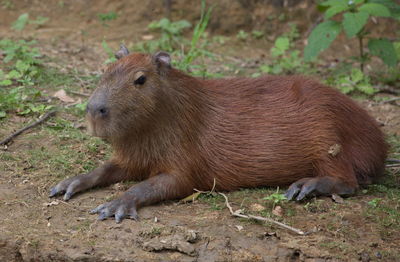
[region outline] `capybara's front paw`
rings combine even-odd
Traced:
[[[117,199],[98,206],[98,207],[90,211],[91,214],[99,214],[98,219],[103,220],[109,217],[115,217],[115,222],[119,223],[125,218],[129,218],[134,220],[138,220],[137,210],[135,202],[131,198],[122,197]]]
[[[57,195],[64,194],[63,198],[65,201],[69,200],[72,196],[78,192],[83,190],[86,189],[86,182],[84,178],[84,175],[79,175],[74,177],[66,179],[60,182],[54,187],[50,190],[50,197],[53,197]]]

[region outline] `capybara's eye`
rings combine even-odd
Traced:
[[[134,84],[137,85],[143,85],[146,81],[146,77],[143,75],[141,76],[134,81]]]

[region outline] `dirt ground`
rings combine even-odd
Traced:
[[[389,182],[363,189],[355,196],[345,199],[343,203],[336,203],[330,198],[316,198],[304,203],[280,202],[283,211],[281,215],[272,215],[273,204],[262,198],[275,192],[275,188],[248,189],[226,194],[234,209],[242,209],[248,213],[267,216],[309,233],[302,236],[271,224],[239,219],[231,216],[221,196],[203,195],[191,203],[167,202],[139,210],[140,221],[125,220],[119,225],[113,220],[97,221],[95,216],[88,213],[90,209],[119,195],[133,184],[125,183],[80,194],[68,202],[48,198],[49,189],[63,178],[86,172],[106,160],[111,151],[108,145],[86,134],[83,116],[62,111],[56,117],[20,136],[11,144],[0,151],[0,261],[359,261],[400,261],[400,199],[398,189],[400,184],[399,167],[387,168]],[[75,70],[88,75],[98,75],[107,56],[100,44],[104,38],[113,49],[121,42],[133,45],[148,33],[147,26],[151,21],[160,19],[167,12],[160,1],[81,1],[4,1],[0,11],[0,38],[37,39],[41,52],[52,59],[47,64],[68,72]],[[226,35],[233,40],[214,48],[224,54],[212,66],[216,67],[225,61],[258,61],[271,46],[272,33],[266,40],[241,42],[232,37],[235,28],[275,30],[275,36],[285,29],[277,23],[270,28],[257,18],[274,11],[276,7],[259,8],[260,1],[250,1],[251,15],[243,16],[242,1],[235,1],[227,14],[223,6],[229,5],[229,1],[221,1],[214,14],[210,27],[211,35]],[[400,106],[395,103],[380,103],[370,100],[361,100],[361,104],[384,125],[384,130],[393,143],[400,143]],[[195,22],[199,15],[199,5],[190,5],[177,0],[171,11],[171,17]],[[9,26],[25,11],[32,17],[40,16],[49,17],[49,22],[39,27],[29,25],[21,32],[12,31]],[[0,122],[0,137],[4,137],[33,119],[15,115]],[[43,91],[49,95],[60,89],[68,89],[87,94],[94,88],[76,80],[70,85],[53,86]],[[117,11],[119,18],[104,25],[97,19],[97,13]],[[305,33],[317,14],[309,11],[299,24],[300,31]],[[309,0],[295,6],[293,10],[310,8]],[[400,146],[395,144],[391,157],[400,158]],[[70,94],[75,99],[87,99],[78,95]]]

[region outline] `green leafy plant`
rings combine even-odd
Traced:
[[[238,39],[243,41],[247,39],[248,37],[248,33],[243,30],[240,30],[237,34],[236,36]]]
[[[213,7],[211,7],[205,12],[206,4],[204,0],[202,2],[201,16],[199,21],[194,28],[192,37],[189,50],[185,53],[182,53],[183,59],[178,63],[178,68],[182,70],[187,70],[194,60],[201,56],[206,55],[212,56],[210,52],[206,51],[205,44],[199,46],[200,39],[205,35],[205,29],[207,28]],[[206,72],[204,65],[197,67],[203,76],[205,76]]]
[[[116,12],[110,11],[112,12],[104,13],[99,13],[98,16],[99,19],[104,22],[107,21],[111,21],[117,19],[118,16]]]
[[[25,14],[21,14],[16,21],[12,24],[11,28],[17,31],[21,31],[24,29],[27,24],[32,24],[36,26],[34,27],[38,27],[42,25],[48,21],[49,19],[49,18],[41,16],[36,17],[36,19],[34,20],[30,20],[29,18],[29,14],[27,13],[23,13]]]
[[[305,63],[300,55],[300,51],[295,49],[294,45],[294,41],[298,36],[296,27],[292,27],[289,33],[285,34],[281,36],[276,39],[274,45],[270,51],[272,59],[272,63],[261,65],[259,70],[263,73],[274,74],[280,74],[284,73],[288,74],[297,73],[308,73],[311,69],[309,63]],[[257,74],[253,76],[259,76]]]
[[[341,90],[345,94],[359,93],[369,95],[375,94],[378,90],[372,87],[369,77],[364,74],[359,68],[354,68],[350,70],[350,74],[347,72],[342,73],[327,79],[327,84],[334,86]]]
[[[148,27],[149,29],[158,31],[161,33],[160,38],[139,43],[135,47],[135,49],[142,52],[153,53],[159,50],[170,52],[178,58],[173,60],[173,65],[180,70],[190,71],[193,75],[200,76],[208,76],[207,69],[204,64],[199,64],[193,65],[193,62],[200,57],[208,56],[211,57],[212,53],[207,50],[207,43],[208,45],[206,30],[212,11],[212,6],[206,10],[206,4],[204,0],[202,2],[201,14],[199,22],[194,27],[191,39],[189,40],[183,37],[184,30],[192,26],[191,24],[185,20],[173,22],[165,18],[155,22],[150,23]]]
[[[278,187],[276,192],[268,196],[263,198],[263,200],[273,201],[273,208],[271,209],[274,209],[276,205],[282,203],[283,201],[287,201],[287,199],[284,195],[284,194],[279,193],[279,187]]]
[[[101,21],[103,26],[107,26],[109,25],[105,22],[116,20],[118,17],[117,13],[113,11],[105,13],[99,13],[98,16],[99,20]]]
[[[105,42],[104,38],[101,44],[106,53],[107,53],[108,57],[106,61],[103,63],[107,64],[115,62],[117,59],[115,57],[114,51],[110,48],[106,41]]]
[[[40,66],[42,63],[40,59],[41,55],[37,48],[31,47],[36,41],[27,41],[23,40],[15,41],[8,39],[2,39],[0,42],[0,49],[4,51],[5,56],[3,60],[6,66],[6,71],[0,70],[0,117],[6,117],[6,112],[15,111],[19,114],[23,115],[31,113],[41,113],[49,109],[50,107],[46,105],[33,103],[33,101],[42,95],[40,91],[33,86],[39,81]]]
[[[382,200],[383,199],[376,198],[372,199],[372,200],[368,202],[368,205],[372,207],[373,208],[377,208],[380,203]]]
[[[257,39],[261,39],[264,35],[265,34],[261,31],[257,30],[253,30],[251,33],[254,38]]]
[[[183,39],[182,35],[185,29],[186,29],[192,26],[188,21],[184,20],[173,22],[166,18],[162,18],[161,20],[154,22],[150,23],[148,27],[150,30],[160,32],[161,34],[159,39],[145,42],[139,47],[149,52],[153,52],[157,50],[163,50],[169,52],[173,51],[180,48],[182,44],[188,43]]]
[[[343,30],[348,38],[357,37],[359,45],[359,58],[361,71],[363,71],[365,62],[372,56],[378,56],[387,65],[392,67],[396,65],[398,61],[398,57],[393,44],[388,38],[373,38],[368,36],[369,33],[365,27],[370,17],[382,17],[400,20],[400,6],[391,0],[327,0],[318,5],[319,9],[323,11],[325,15],[324,17],[325,21],[316,26],[311,33],[308,39],[308,44],[304,51],[304,57],[306,61],[310,61],[316,58],[320,52],[328,48],[336,37],[337,37]],[[368,38],[368,53],[364,53],[364,40]],[[342,19],[337,21],[339,19],[331,20],[336,16]]]
[[[25,14],[20,15],[16,21],[12,24],[12,29],[17,30],[15,31],[20,31],[24,29],[29,19],[29,14],[27,13],[23,13]]]

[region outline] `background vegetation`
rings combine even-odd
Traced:
[[[145,7],[135,6],[135,12],[127,13],[115,3],[101,6],[89,15],[83,7],[73,19],[89,20],[87,26],[72,28],[74,40],[67,41],[61,26],[55,28],[62,33],[57,39],[53,31],[43,39],[41,34],[54,29],[53,24],[59,22],[51,12],[39,13],[17,1],[0,1],[2,14],[12,13],[0,33],[0,133],[2,138],[36,120],[54,109],[58,114],[42,125],[23,134],[12,142],[2,146],[0,157],[4,188],[12,188],[7,180],[23,186],[31,180],[35,188],[30,192],[43,202],[47,201],[47,188],[62,178],[89,171],[110,155],[111,149],[101,140],[88,136],[85,131],[84,117],[86,102],[101,76],[101,68],[115,61],[114,52],[122,41],[132,50],[142,52],[168,51],[173,59],[173,66],[195,76],[204,78],[241,76],[257,77],[263,74],[304,74],[318,79],[352,97],[368,109],[382,124],[391,147],[390,159],[400,159],[400,102],[400,72],[399,68],[400,48],[400,5],[394,0],[327,0],[312,4],[312,21],[305,24],[288,16],[289,7],[281,7],[280,12],[265,6],[264,23],[231,28],[227,31],[214,29],[223,22],[217,18],[225,13],[218,9],[223,2],[197,2],[196,16],[182,15],[180,9],[184,4],[179,3],[159,7],[160,11],[149,21],[142,22],[141,12],[147,12]],[[396,260],[400,257],[394,246],[400,239],[400,163],[388,162],[387,177],[378,184],[363,188],[356,197],[347,199],[341,204],[333,203],[331,199],[314,199],[301,204],[285,201],[280,188],[246,189],[229,194],[229,198],[246,212],[273,218],[294,226],[310,228],[310,223],[321,225],[325,238],[320,239],[317,249],[327,250],[331,257],[360,259],[365,254],[376,259]],[[216,194],[199,195],[195,200],[202,212],[221,212],[225,207],[224,199]],[[359,230],[360,221],[379,236],[379,246],[370,245],[361,252],[363,234]],[[39,248],[47,239],[16,228],[17,234]],[[79,232],[92,232],[91,223],[79,221],[67,228]],[[70,12],[67,1],[57,1],[55,8]],[[139,17],[136,21],[144,26],[127,25],[126,18],[135,15]],[[254,6],[254,16],[262,1],[247,1]],[[30,216],[25,213],[14,221],[28,223],[22,218]],[[159,236],[163,231],[158,227],[151,232]],[[86,239],[84,243],[92,247],[98,244]],[[0,198],[0,204],[15,203]],[[131,184],[114,190],[114,195]],[[13,224],[8,219],[4,226]],[[35,212],[32,217],[42,217]],[[357,217],[351,217],[355,209]],[[242,226],[250,222],[241,221]],[[78,216],[88,216],[79,212]]]

